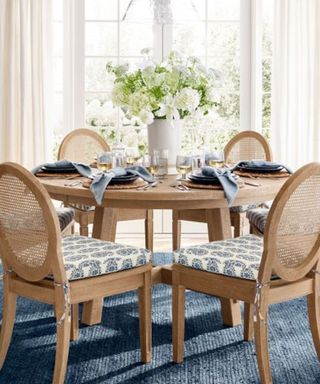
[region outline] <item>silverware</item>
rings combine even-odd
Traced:
[[[77,181],[75,182],[69,183],[65,183],[64,186],[66,186],[70,187],[82,184],[82,182],[81,181]]]
[[[177,189],[181,191],[188,191],[191,189],[189,188],[181,183],[182,182],[176,181],[174,183],[170,184],[170,187],[172,187]]]
[[[158,181],[154,181],[156,182],[153,182],[144,186],[138,187],[137,186],[136,190],[147,190],[151,188],[156,187],[158,183]]]
[[[244,182],[244,184],[257,187],[261,186],[261,184],[250,182]]]

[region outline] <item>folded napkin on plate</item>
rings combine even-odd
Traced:
[[[108,185],[114,176],[115,177],[124,176],[129,174],[136,175],[140,177],[144,180],[150,183],[154,181],[153,177],[150,174],[144,167],[140,166],[133,166],[126,168],[114,168],[107,172],[100,173],[95,175],[90,187],[91,190],[94,195],[96,200],[99,205],[103,204],[102,203],[104,192]]]
[[[144,180],[150,183],[154,181],[153,177],[150,174],[144,167],[138,166],[134,166],[126,168],[114,168],[107,172],[103,172],[94,174],[89,166],[81,163],[71,162],[67,160],[61,160],[54,163],[48,163],[40,165],[34,168],[31,172],[34,174],[38,173],[43,167],[48,166],[52,169],[56,169],[56,172],[59,173],[59,168],[62,169],[73,166],[82,176],[89,178],[93,180],[91,184],[90,189],[94,196],[97,203],[101,205],[102,203],[104,192],[113,177],[125,176],[130,174],[139,176]]]
[[[229,170],[223,169],[217,169],[212,167],[206,166],[202,168],[202,174],[203,176],[212,177],[216,177],[220,183],[224,191],[225,196],[227,200],[229,208],[231,206],[237,194],[239,188],[237,182],[234,177],[234,176]]]
[[[261,170],[266,171],[273,171],[278,168],[281,170],[281,169],[285,169],[288,173],[292,173],[291,169],[281,164],[274,162],[259,160],[253,160],[249,161],[241,161],[236,164],[232,170],[236,170],[242,167],[245,168],[258,168],[261,172]]]
[[[64,169],[70,167],[70,168],[74,167],[81,175],[88,178],[92,176],[92,171],[90,167],[90,166],[81,163],[73,162],[66,160],[59,160],[59,161],[52,163],[48,163],[42,164],[34,168],[33,168],[31,172],[35,175],[36,174],[44,167],[50,167],[51,170],[55,170],[58,174],[60,169]]]

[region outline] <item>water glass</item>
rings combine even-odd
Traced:
[[[192,156],[186,156],[178,155],[176,159],[176,169],[179,174],[181,174],[181,179],[184,180],[186,179],[186,175],[192,171]]]
[[[192,159],[192,170],[193,172],[200,171],[201,169],[205,164],[205,158],[203,153],[203,155],[199,154],[201,155],[194,155]]]
[[[159,150],[154,150],[153,154],[159,157],[159,169],[157,173],[158,178],[159,177],[163,177],[167,175],[168,173],[168,157],[169,153],[167,149],[163,149]]]
[[[104,172],[109,170],[112,169],[113,164],[112,157],[112,153],[110,152],[105,152],[103,153],[98,155],[97,158],[97,167],[99,170]]]

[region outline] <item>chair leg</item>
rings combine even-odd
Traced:
[[[174,251],[180,249],[181,245],[181,220],[179,220],[179,215],[178,211],[173,210],[172,213],[172,233],[173,249]]]
[[[244,302],[244,340],[247,341],[252,341],[254,337],[254,324],[253,320],[254,312],[254,304]]]
[[[145,228],[145,244],[146,248],[152,251],[153,251],[153,212],[152,210],[148,210],[146,211]]]
[[[172,332],[173,354],[173,360],[175,363],[179,363],[183,362],[184,354],[184,343],[185,321],[185,287],[180,285],[173,284],[172,289]]]
[[[2,368],[6,357],[11,340],[14,326],[16,310],[16,305],[17,295],[9,291],[7,277],[5,277],[4,285],[3,302],[3,310],[1,331],[0,340],[0,369]]]
[[[258,310],[259,314],[255,323],[254,324],[254,335],[256,348],[256,352],[259,371],[260,375],[260,379],[262,384],[272,384],[272,378],[269,359],[268,342],[267,315],[268,317],[268,307],[264,302],[263,305],[260,305]]]
[[[70,318],[70,309],[69,304],[65,307],[65,295],[61,293],[60,289],[56,289],[60,291],[59,293],[56,293],[56,302],[55,307],[57,322],[61,321],[62,322],[57,324],[57,340],[56,347],[55,364],[53,378],[53,384],[63,384],[64,382],[67,366],[69,350],[70,340],[71,323]]]
[[[88,225],[89,225],[88,219],[88,215],[85,213],[81,213],[80,211],[79,216],[79,227],[80,225],[79,231],[81,236],[85,236],[88,237],[89,233]]]
[[[315,292],[307,296],[308,302],[308,310],[310,326],[312,336],[317,355],[320,360],[320,315],[319,296],[318,291],[319,293],[319,284],[315,284]]]
[[[77,340],[79,336],[79,304],[72,304],[71,309],[71,321],[70,340],[72,341]]]
[[[151,307],[151,271],[144,273],[144,285],[139,288],[139,318],[140,338],[141,356],[141,360],[143,363],[147,363],[151,362],[152,356],[152,330]]]

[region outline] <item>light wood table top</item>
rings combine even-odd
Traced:
[[[131,189],[107,190],[104,195],[103,206],[113,208],[152,209],[196,209],[225,208],[227,205],[223,190],[194,189],[184,192],[170,186],[175,180],[176,176],[171,175],[155,187],[145,191],[141,190]],[[39,178],[49,193],[52,198],[63,201],[67,203],[79,203],[91,205],[97,205],[91,191],[87,188],[78,185],[69,187],[64,185],[76,181],[80,181],[84,178],[77,178],[73,180],[51,178]],[[243,178],[244,181],[260,184],[260,186],[245,185],[242,189],[241,187],[233,204],[235,206],[272,200],[285,182],[287,178],[270,179],[266,178],[250,179],[252,178]]]

